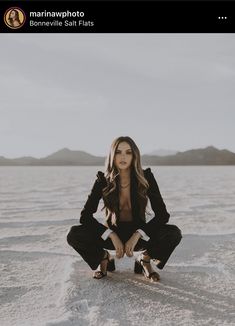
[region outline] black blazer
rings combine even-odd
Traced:
[[[107,185],[105,177],[103,172],[99,171],[97,173],[97,177],[90,193],[82,211],[81,210],[80,222],[81,224],[89,226],[97,233],[101,236],[107,229],[107,227],[98,221],[93,215],[97,210],[99,202],[102,197],[102,192],[103,188]],[[148,169],[143,170],[145,177],[149,184],[147,195],[150,201],[151,207],[155,215],[151,221],[151,227],[160,225],[165,224],[169,221],[170,215],[167,211],[165,204],[160,193],[158,185],[150,168],[146,168]],[[131,176],[131,201],[133,221],[135,229],[142,229],[145,233],[149,235],[148,229],[146,226],[146,222],[140,217],[137,200],[137,184],[136,179],[132,173]],[[109,228],[115,231],[117,227],[112,225]]]

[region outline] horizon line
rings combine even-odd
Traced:
[[[81,151],[79,152],[84,152],[90,155],[97,157],[106,157],[107,155],[108,154],[103,155],[97,154],[93,154],[85,150],[77,149],[71,149],[68,147],[64,147],[47,154],[48,155],[38,157],[30,155],[24,155],[10,158],[0,154],[0,158],[2,157],[8,159],[16,159],[26,157],[32,157],[37,159],[41,159],[51,155],[58,152],[66,149],[70,151],[76,152]],[[168,151],[175,151],[176,153],[171,155],[174,155],[179,152],[183,152],[197,149],[204,149],[209,147],[213,147],[219,150],[227,150],[235,154],[235,151],[233,151],[227,148],[219,148],[213,145],[208,145],[204,147],[202,147],[192,148],[184,150],[165,149],[163,148],[152,150],[151,152],[163,150]],[[148,153],[144,153],[140,156],[149,155],[158,156],[154,154],[150,154],[150,150]],[[169,155],[164,155],[167,156]]]

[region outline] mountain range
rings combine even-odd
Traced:
[[[180,151],[175,153],[171,152],[170,155],[162,156],[163,155],[145,154],[141,156],[142,166],[148,165],[152,166],[157,165],[235,165],[235,153],[225,149],[220,150],[212,146],[210,146],[205,148],[193,149],[181,152]],[[44,158],[36,158],[28,156],[12,159],[10,159],[0,156],[0,166],[100,166],[104,165],[105,157],[97,156],[92,155],[84,151],[75,151],[67,148],[64,148]]]

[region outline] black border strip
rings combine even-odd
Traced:
[[[235,33],[235,1],[141,1],[113,1],[109,2],[105,1],[61,1],[57,2],[51,1],[1,1],[0,4],[0,32],[7,33],[108,33]],[[6,26],[3,18],[5,12],[9,7],[19,7],[26,13],[26,22],[20,29],[12,29]],[[47,18],[38,17],[30,18],[30,12],[44,12],[45,10],[48,12],[75,12],[79,11],[84,13],[84,17],[71,17],[61,18],[45,17]],[[39,23],[43,25],[43,22],[49,22],[50,26],[35,26]],[[63,25],[56,25],[56,21],[61,22]],[[66,26],[65,21],[66,19],[70,25]],[[29,25],[34,21],[35,25],[31,26]]]

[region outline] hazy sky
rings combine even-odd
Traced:
[[[106,155],[112,141],[116,136],[127,135],[133,137],[143,154],[159,148],[178,150],[185,150],[213,145],[221,149],[226,148],[235,152],[235,34],[13,34],[0,34],[0,155],[10,158],[24,156],[44,157],[64,147],[74,150],[84,150],[95,155]]]

